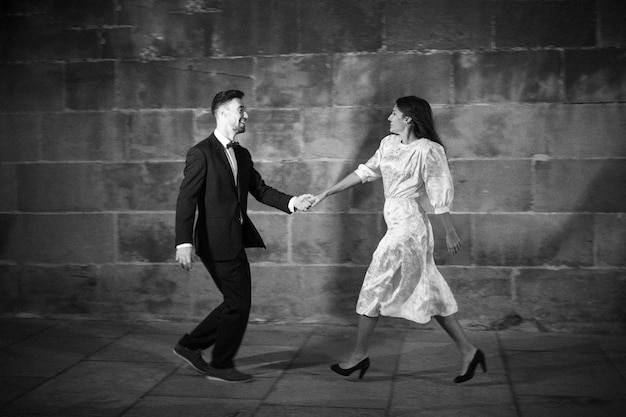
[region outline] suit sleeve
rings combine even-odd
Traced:
[[[290,200],[293,196],[277,190],[266,184],[256,169],[252,166],[250,177],[250,186],[249,191],[258,201],[262,203],[280,210],[291,215],[288,205]]]
[[[176,218],[175,223],[176,245],[193,242],[193,229],[196,209],[198,201],[202,197],[206,176],[206,160],[202,151],[195,147],[190,149],[187,154],[184,171],[184,177],[181,184],[176,204]]]

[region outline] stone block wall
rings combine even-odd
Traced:
[[[249,130],[240,139],[256,159],[256,166],[269,184],[289,193],[318,192],[343,177],[373,153],[388,128],[386,118],[396,98],[414,93],[430,101],[448,153],[456,188],[453,218],[464,244],[460,255],[447,255],[438,218],[431,217],[436,236],[436,260],[459,300],[462,323],[477,328],[499,329],[514,326],[525,329],[614,332],[626,332],[626,31],[626,5],[616,0],[0,0],[0,313],[6,315],[135,319],[197,320],[220,300],[216,288],[200,263],[188,274],[173,263],[174,205],[187,149],[214,129],[209,103],[216,91],[231,88],[243,89],[250,116]],[[384,231],[382,184],[373,182],[336,195],[310,213],[288,216],[250,200],[251,216],[264,236],[268,250],[249,250],[254,280],[253,321],[354,322],[354,303],[371,254]]]

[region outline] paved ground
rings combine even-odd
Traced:
[[[232,384],[206,380],[173,355],[170,350],[180,335],[191,328],[189,324],[4,319],[0,321],[0,415],[4,417],[23,416],[108,416],[141,417],[177,416],[258,417],[283,416],[295,417],[484,416],[568,416],[623,416],[626,405],[626,337],[516,332],[469,332],[470,336],[486,353],[489,371],[460,386],[452,383],[458,367],[456,350],[441,330],[378,327],[371,356],[372,366],[363,380],[345,379],[331,372],[328,365],[346,355],[352,345],[355,328],[338,326],[251,324],[238,357],[238,365],[242,370],[257,375],[254,383]]]

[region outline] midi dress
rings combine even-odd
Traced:
[[[363,183],[382,178],[385,200],[383,212],[387,230],[373,254],[360,291],[356,309],[357,314],[373,317],[380,315],[403,318],[422,324],[430,321],[433,316],[447,316],[457,312],[458,308],[456,301],[447,283],[437,268],[433,257],[434,241],[432,229],[426,211],[433,211],[437,214],[449,212],[454,193],[453,181],[448,166],[444,148],[431,140],[423,138],[404,145],[398,135],[389,135],[381,140],[378,150],[366,163],[359,165],[355,171]]]

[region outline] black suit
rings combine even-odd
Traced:
[[[251,293],[250,269],[244,247],[265,247],[263,240],[247,215],[247,198],[248,192],[261,202],[290,214],[288,203],[293,196],[285,194],[266,185],[260,175],[254,168],[250,153],[240,145],[234,147],[238,168],[238,183],[234,181],[232,170],[223,146],[213,134],[208,138],[191,148],[187,155],[184,175],[176,205],[176,244],[193,242],[198,255],[208,270],[224,298],[223,303],[210,313],[193,331],[182,338],[179,343],[189,349],[206,349],[214,344],[212,366],[216,368],[229,368],[234,366],[233,359],[239,347],[247,325],[250,309]]]

